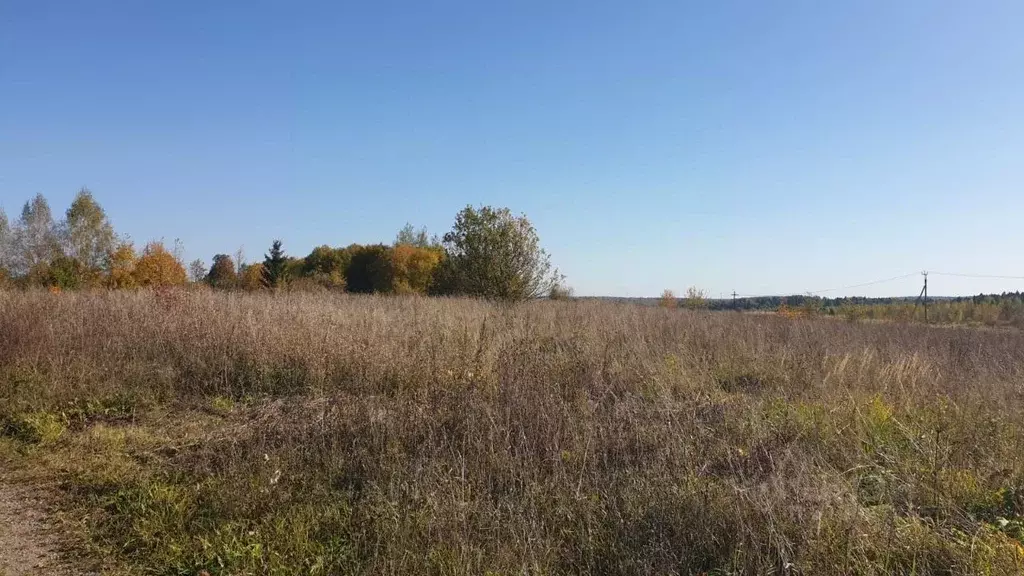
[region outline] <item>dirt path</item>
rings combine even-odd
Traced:
[[[48,507],[31,489],[0,482],[0,576],[46,575],[69,576],[73,574],[60,561],[58,554],[58,538],[48,520]]]

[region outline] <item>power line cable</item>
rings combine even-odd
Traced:
[[[993,275],[977,274],[952,273],[944,272],[929,272],[932,274],[948,276],[971,278],[998,279],[1020,280],[1024,280],[1024,276]]]
[[[856,284],[820,290],[803,292],[802,294],[790,294],[793,295],[811,295],[869,286],[917,276],[921,272],[913,272],[907,274]],[[782,297],[776,293],[771,295],[737,295],[740,297],[747,298]]]
[[[807,294],[817,294],[862,287],[874,285],[893,281],[912,277],[921,273],[919,272],[913,272],[911,273],[892,277],[863,283],[827,289],[807,292]]]

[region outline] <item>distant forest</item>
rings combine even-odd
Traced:
[[[677,298],[668,290],[661,298],[594,298],[600,300],[633,304],[725,312],[732,311],[759,313],[774,313],[789,317],[826,316],[841,318],[851,321],[876,320],[903,322],[925,322],[943,324],[958,324],[1024,327],[1024,292],[1011,292],[960,297],[928,297],[927,307],[917,297],[848,297],[830,298],[802,295],[712,299],[703,297],[700,291],[691,288],[689,297]]]
[[[811,303],[823,311],[836,310],[846,306],[900,305],[913,304],[919,300],[915,297],[867,297],[857,296],[832,298],[801,295],[792,295],[788,296],[766,296],[731,299],[710,299],[707,307],[712,310],[729,310],[736,309],[745,311],[766,310],[777,310],[784,305],[791,307],[802,308]],[[974,296],[950,297],[928,297],[929,303],[955,303],[970,302],[976,305],[985,304],[999,304],[1008,301],[1024,305],[1024,292],[1005,292],[1001,294],[981,294]]]
[[[790,295],[788,296],[768,296],[725,298],[709,298],[699,307],[714,311],[778,311],[781,307],[802,308],[812,306],[827,314],[829,310],[838,310],[844,307],[853,306],[920,305],[917,297],[869,297],[857,296],[832,298],[802,295]],[[1000,304],[1006,302],[1024,305],[1024,292],[1005,292],[1001,294],[981,294],[974,296],[928,296],[929,306],[945,303]],[[661,305],[664,299],[657,297],[610,297],[595,296],[582,298],[646,305]]]

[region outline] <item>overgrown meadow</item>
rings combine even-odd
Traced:
[[[0,461],[16,481],[53,485],[67,528],[79,541],[73,561],[114,574],[608,574],[1016,574],[1024,572],[1024,332],[704,312],[592,302],[534,302],[512,306],[467,299],[183,291],[0,292]]]

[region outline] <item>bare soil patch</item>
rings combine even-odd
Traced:
[[[0,482],[0,576],[45,575],[69,576],[75,574],[60,559],[60,539],[50,520],[49,508],[35,489],[7,484]]]

